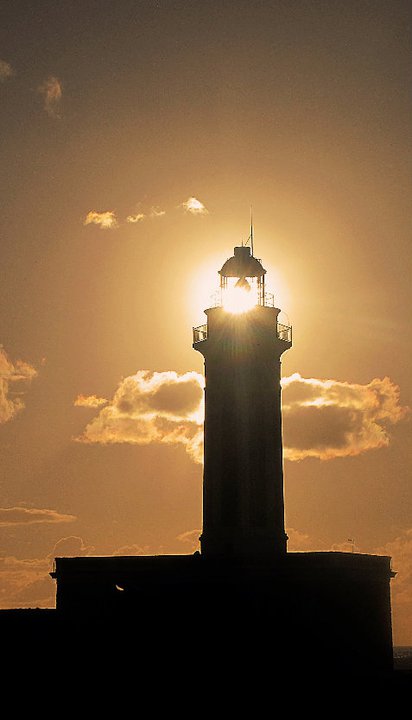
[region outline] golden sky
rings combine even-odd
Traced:
[[[350,550],[390,554],[398,577],[392,582],[395,643],[412,645],[412,540],[410,311],[411,307],[411,103],[410,9],[407,0],[288,1],[96,1],[24,3],[18,0],[0,6],[0,232],[2,267],[0,290],[0,607],[53,607],[55,588],[47,574],[56,555],[193,552],[201,526],[202,358],[192,348],[192,326],[201,324],[222,263],[248,237],[250,205],[254,215],[255,253],[267,270],[268,287],[293,325],[294,346],[283,358],[286,523],[290,550]]]

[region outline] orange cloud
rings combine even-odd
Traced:
[[[57,541],[48,557],[52,559],[56,557],[78,557],[92,554],[96,547],[86,545],[84,541],[80,536],[71,536],[63,537]]]
[[[44,102],[44,108],[50,117],[60,119],[61,117],[59,112],[59,108],[62,96],[62,83],[56,76],[50,76],[42,85],[38,87],[38,92],[43,96]]]
[[[88,407],[95,408],[103,405],[109,402],[104,398],[97,397],[96,395],[86,396],[81,394],[74,400],[74,405],[80,407]]]
[[[203,419],[203,377],[195,372],[188,372],[182,375],[172,371],[159,372],[138,371],[135,375],[127,377],[121,383],[113,398],[86,427],[82,435],[75,439],[88,443],[133,443],[143,445],[153,443],[182,444],[195,461],[201,462],[202,451]]]
[[[55,586],[49,575],[51,568],[51,562],[49,558],[35,559],[19,559],[12,556],[0,558],[0,608],[5,609],[15,607],[25,608],[30,607],[54,607]]]
[[[190,552],[194,552],[199,550],[199,540],[201,533],[201,529],[194,529],[196,530],[187,531],[182,533],[177,536],[177,540],[187,545]]]
[[[387,544],[375,550],[376,553],[392,557],[391,566],[396,574],[394,578],[391,582],[391,588],[394,628],[394,636],[395,644],[397,644],[397,638],[402,638],[402,644],[412,644],[412,625],[411,621],[412,615],[412,528],[406,530],[393,540],[388,542]]]
[[[306,379],[296,373],[282,381],[283,391],[283,410],[285,457],[290,460],[301,460],[307,457],[316,457],[322,460],[328,460],[333,458],[358,455],[366,451],[386,446],[390,443],[389,426],[397,423],[406,416],[408,409],[401,406],[399,402],[399,388],[387,377],[382,379],[376,378],[366,385],[328,380]]]
[[[181,207],[183,207],[185,211],[191,214],[196,215],[204,215],[208,214],[208,211],[203,203],[193,196],[188,198],[185,202],[182,203]]]
[[[23,397],[28,386],[37,373],[35,368],[22,360],[18,360],[13,363],[9,358],[3,348],[0,345],[0,424],[7,422],[25,407]]]
[[[353,455],[388,445],[390,441],[389,427],[403,419],[408,411],[399,404],[399,388],[387,378],[373,380],[367,385],[354,384],[330,380],[304,379],[297,373],[283,380],[283,408],[285,457],[293,461],[314,457],[324,460]],[[78,441],[94,443],[125,443],[148,444],[153,443],[182,444],[195,462],[203,462],[203,376],[192,371],[181,375],[171,371],[156,373],[140,371],[121,382],[113,398],[86,427]]]
[[[118,223],[116,215],[114,211],[107,211],[99,212],[94,210],[89,212],[84,220],[83,224],[86,225],[93,224],[97,224],[102,230],[115,229],[118,227]]]
[[[0,508],[0,527],[46,523],[59,523],[72,522],[78,518],[72,515],[59,513],[55,510],[20,507],[10,507],[8,508]]]
[[[167,211],[161,210],[157,207],[152,207],[150,211],[150,217],[160,217],[165,215]]]
[[[141,221],[145,218],[145,215],[142,213],[138,213],[136,214],[128,215],[126,219],[126,222],[131,223],[137,223]]]
[[[96,549],[92,546],[87,546],[81,537],[71,536],[61,538],[46,557],[41,558],[21,559],[12,556],[0,557],[0,609],[15,608],[53,608],[55,604],[56,586],[49,574],[52,569],[54,557],[77,557],[91,554]]]

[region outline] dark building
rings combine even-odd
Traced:
[[[265,270],[247,246],[237,247],[220,271],[220,287],[216,305],[206,310],[207,323],[193,330],[193,347],[205,358],[205,444],[201,552],[193,555],[165,556],[56,558],[53,576],[57,582],[56,615],[59,619],[59,632],[70,638],[102,638],[116,644],[120,637],[129,637],[141,647],[151,647],[154,639],[173,654],[178,650],[201,661],[209,651],[214,653],[214,666],[261,673],[262,665],[270,674],[296,672],[298,659],[304,652],[306,670],[315,673],[389,673],[392,668],[392,645],[390,591],[391,570],[389,557],[347,553],[288,553],[284,521],[280,355],[292,346],[292,330],[278,321],[279,310],[265,288]]]

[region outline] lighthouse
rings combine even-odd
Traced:
[[[201,538],[201,553],[206,557],[271,559],[285,555],[287,540],[285,531],[284,508],[281,394],[281,355],[292,346],[292,329],[278,320],[281,310],[275,306],[274,296],[265,290],[266,271],[249,246],[239,246],[219,271],[220,285],[213,307],[206,309],[207,323],[193,329],[193,347],[203,355],[205,370],[204,475],[203,480],[203,528]]]
[[[103,642],[99,656],[117,658],[120,637],[144,650],[142,658],[151,651],[169,653],[169,666],[179,668],[191,657],[197,657],[196,672],[209,677],[212,657],[213,674],[237,683],[241,673],[260,690],[263,676],[303,679],[296,665],[296,648],[304,647],[307,660],[303,675],[308,678],[311,672],[316,683],[330,671],[333,677],[356,673],[391,673],[393,664],[390,591],[390,580],[394,576],[389,557],[333,551],[303,552],[287,548],[284,511],[281,385],[281,357],[292,345],[292,328],[281,321],[275,297],[267,292],[263,263],[254,256],[252,231],[250,245],[238,246],[219,271],[220,283],[215,299],[206,311],[207,322],[193,329],[193,348],[203,355],[205,368],[204,470],[203,483],[203,524],[200,541],[202,549],[189,555],[153,555],[57,558],[51,576],[57,580],[56,615],[64,649],[72,639],[89,653]],[[176,653],[180,647],[181,662],[176,663]],[[50,637],[57,635],[53,624]]]

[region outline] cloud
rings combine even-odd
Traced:
[[[0,557],[0,609],[15,608],[53,608],[55,604],[56,584],[49,575],[55,557],[76,557],[90,555],[96,548],[86,545],[82,538],[77,536],[70,536],[59,539],[49,554],[44,558],[21,559],[12,556]]]
[[[141,221],[145,218],[145,215],[142,213],[138,213],[136,214],[128,215],[126,219],[126,222],[131,223],[137,223]]]
[[[310,457],[326,460],[333,458],[358,455],[366,451],[387,446],[390,441],[389,427],[403,419],[409,411],[399,405],[399,388],[387,378],[373,380],[367,385],[354,384],[330,380],[305,379],[296,373],[282,381],[283,391],[284,452],[287,459],[295,461]],[[202,462],[204,409],[203,404],[203,376],[192,371],[181,375],[173,371],[159,373],[139,372],[122,380],[113,398],[86,427],[78,441],[93,443],[123,443],[148,444],[153,443],[182,444],[195,462]]]
[[[5,61],[0,59],[0,82],[3,82],[14,75],[15,73],[12,67],[9,63]]]
[[[55,586],[49,575],[51,568],[50,558],[34,559],[19,559],[13,556],[0,557],[0,608],[4,609],[16,607],[54,607]]]
[[[204,215],[208,214],[208,211],[203,203],[193,196],[188,198],[185,202],[182,203],[181,208],[182,206],[185,210],[187,212],[194,215]]]
[[[126,545],[116,549],[113,553],[114,556],[132,556],[149,555],[158,554],[158,552],[153,552],[153,549],[147,545],[143,546],[135,544],[130,545]]]
[[[366,451],[387,446],[390,441],[389,426],[396,424],[406,416],[408,409],[401,406],[399,402],[399,388],[387,377],[382,379],[376,378],[366,385],[329,380],[307,379],[296,373],[282,381],[283,391],[283,413],[285,457],[290,460],[301,460],[308,457],[314,457],[324,460],[341,457],[358,455]]]
[[[293,552],[314,551],[313,543],[310,537],[306,534],[293,528],[288,527],[286,531],[288,538],[288,550]]]
[[[154,218],[155,217],[160,217],[165,215],[167,213],[163,210],[161,210],[157,207],[152,207],[150,211],[150,217]]]
[[[395,644],[412,644],[412,629],[411,625],[412,609],[412,527],[403,531],[400,535],[383,546],[375,550],[376,554],[385,555],[391,557],[391,566],[396,575],[391,582],[392,609],[394,632],[394,638]]]
[[[96,395],[86,396],[81,394],[77,396],[73,404],[78,407],[83,407],[96,408],[105,404],[108,402],[105,398],[97,397]]]
[[[56,76],[49,76],[45,82],[38,87],[38,92],[43,96],[44,104],[44,108],[49,116],[56,119],[60,119],[61,115],[59,111],[62,95],[62,83]]]
[[[84,225],[95,224],[99,225],[101,230],[116,229],[118,226],[118,222],[114,211],[106,211],[100,212],[93,210],[88,213],[83,223]]]
[[[0,527],[49,523],[63,523],[75,521],[77,518],[72,515],[59,513],[55,510],[20,507],[10,507],[8,508],[0,508]]]
[[[25,407],[23,397],[32,380],[37,374],[36,369],[25,361],[17,360],[13,363],[7,355],[4,349],[0,345],[0,424],[6,423]]]
[[[194,530],[188,531],[182,533],[177,536],[177,540],[189,546],[189,550],[192,552],[198,551],[200,546],[200,541],[201,529],[195,529]]]
[[[142,445],[153,443],[181,444],[195,461],[202,462],[203,422],[203,377],[195,372],[188,372],[180,375],[173,371],[158,372],[138,371],[135,375],[125,378],[120,384],[113,398],[86,427],[82,435],[75,439],[87,443],[132,443]]]
[[[49,556],[49,559],[53,559],[56,557],[77,557],[91,555],[94,551],[96,547],[86,545],[83,539],[78,536],[68,536],[58,540],[54,546]]]

